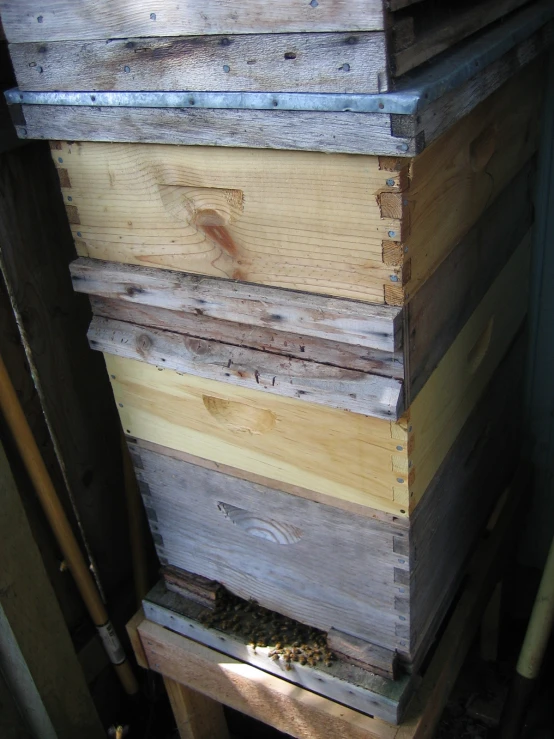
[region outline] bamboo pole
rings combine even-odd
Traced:
[[[106,609],[56,492],[1,356],[0,357],[0,406],[25,466],[47,518],[89,613],[98,631],[108,655],[127,694],[132,695],[138,692],[138,684],[108,616]]]
[[[550,548],[522,647],[519,656],[514,677],[510,689],[501,721],[500,735],[501,739],[517,739],[520,735],[525,716],[542,663],[554,622],[554,538]]]

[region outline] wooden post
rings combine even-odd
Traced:
[[[216,701],[171,679],[164,677],[164,682],[174,715],[179,733],[180,739],[230,739],[223,711],[223,706]]]

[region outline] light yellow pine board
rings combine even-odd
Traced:
[[[392,422],[321,406],[301,400],[286,398],[158,368],[140,361],[104,355],[124,429],[131,436],[333,497],[394,513],[402,507],[393,501],[393,489],[396,479],[392,466],[392,454],[401,455],[396,447],[402,443],[391,435]]]
[[[400,269],[382,264],[382,240],[400,240],[400,220],[382,217],[377,197],[382,191],[399,192],[400,180],[398,173],[379,169],[379,157],[305,152],[136,144],[84,142],[66,144],[52,152],[57,168],[62,171],[61,182],[79,255],[101,259],[161,267],[383,303],[383,286]],[[202,226],[201,220],[220,227],[207,236]]]
[[[412,296],[516,174],[537,148],[539,115],[541,102],[542,78],[534,64],[516,78],[506,84],[410,162],[410,188],[406,194],[410,216],[410,234],[405,240],[406,257],[411,263],[411,276],[406,288],[407,297]]]
[[[384,721],[361,713],[245,663],[241,662],[182,636],[149,621],[145,620],[137,627],[150,668],[179,683],[199,690],[207,696],[232,707],[298,739],[395,739],[399,728]]]
[[[412,510],[421,498],[507,350],[526,314],[528,301],[528,282],[531,235],[530,231],[487,293],[410,407],[409,413],[410,439],[410,506]],[[474,372],[478,356],[484,356]]]

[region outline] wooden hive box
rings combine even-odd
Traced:
[[[527,0],[496,0],[438,3],[431,0],[356,0],[341,2],[283,0],[273,9],[250,0],[228,4],[222,0],[178,5],[167,0],[144,3],[103,0],[90,7],[66,0],[37,5],[29,0],[3,0],[0,6],[18,82],[21,90],[96,90],[285,91],[382,93],[395,88],[398,78],[467,37],[529,4]]]

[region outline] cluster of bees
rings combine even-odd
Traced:
[[[223,592],[217,596],[215,609],[201,618],[202,624],[241,637],[255,649],[259,647],[270,647],[268,655],[273,661],[282,661],[286,670],[291,670],[293,662],[314,667],[320,662],[330,667],[337,657],[329,650],[325,633],[263,608],[253,601],[245,601],[227,592]]]

